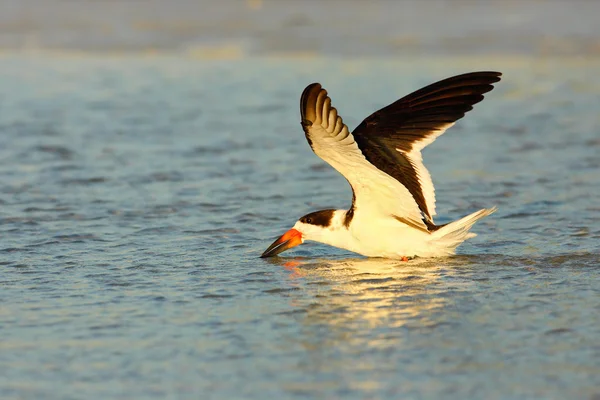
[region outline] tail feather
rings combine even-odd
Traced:
[[[478,235],[469,231],[474,224],[480,219],[485,217],[495,212],[498,208],[494,207],[489,209],[483,209],[441,227],[431,234],[431,239],[447,248],[448,254],[454,254],[455,249],[463,242]]]

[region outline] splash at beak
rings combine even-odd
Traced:
[[[302,234],[297,230],[292,228],[284,234],[269,246],[261,256],[261,258],[271,257],[281,253],[289,249],[299,245],[303,242],[302,238]]]

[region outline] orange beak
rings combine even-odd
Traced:
[[[261,258],[271,257],[281,253],[302,243],[302,234],[297,230],[292,228],[284,234],[269,246],[261,256]]]

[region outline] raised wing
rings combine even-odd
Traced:
[[[467,112],[473,109],[473,105],[483,100],[483,94],[493,89],[492,84],[500,80],[501,72],[474,72],[448,78],[432,84],[410,94],[370,115],[352,132],[355,141],[366,159],[377,168],[402,183],[409,191],[428,221],[433,222],[432,218],[435,213],[435,190],[429,173],[422,161],[421,150],[441,135]]]
[[[313,151],[321,158],[328,163],[345,177],[351,185],[353,192],[353,204],[348,216],[351,220],[355,210],[364,210],[368,215],[397,216],[407,223],[427,231],[418,206],[410,192],[400,182],[378,168],[368,161],[335,108],[331,106],[331,100],[320,84],[315,83],[308,86],[302,94],[300,102],[302,125],[307,139]]]

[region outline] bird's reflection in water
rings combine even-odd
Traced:
[[[472,292],[472,272],[483,264],[480,256],[458,256],[445,259],[416,259],[408,261],[369,258],[337,259],[280,258],[273,262],[286,270],[289,285],[298,289],[289,292],[288,300],[292,309],[287,315],[295,321],[293,334],[286,335],[287,346],[302,355],[295,367],[301,375],[308,379],[285,383],[287,389],[302,392],[333,390],[340,387],[340,381],[349,390],[363,393],[365,398],[377,397],[372,395],[401,378],[403,388],[410,386],[411,372],[417,375],[424,364],[434,369],[439,367],[436,349],[446,346],[445,336],[458,333],[464,317],[457,306],[457,296],[469,297]],[[352,376],[352,380],[346,381],[346,376]]]
[[[442,265],[429,261],[412,260],[408,262],[393,260],[369,258],[365,259],[327,260],[307,261],[292,267],[291,279],[302,277],[307,280],[307,284],[317,286],[315,302],[308,314],[308,319],[316,323],[324,319],[330,324],[354,322],[368,327],[384,326],[388,327],[401,326],[416,320],[425,325],[433,323],[428,316],[431,312],[444,306],[445,298],[437,295],[444,290],[440,280]]]
[[[289,271],[290,284],[302,286],[302,290],[292,297],[292,305],[299,310],[304,327],[303,344],[313,351],[336,345],[366,348],[377,348],[402,347],[402,343],[412,332],[435,329],[452,321],[457,315],[452,298],[461,284],[455,280],[449,283],[445,278],[464,268],[469,269],[470,257],[455,257],[447,259],[417,259],[405,261],[372,258],[364,259],[344,259],[336,260],[295,258],[281,261],[281,265]]]

